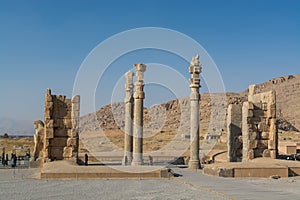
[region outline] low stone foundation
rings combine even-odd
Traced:
[[[222,163],[207,165],[204,167],[203,172],[204,174],[222,177],[231,177],[240,178],[251,177],[264,178],[268,178],[272,176],[278,176],[282,178],[292,176],[300,176],[300,162],[295,161],[275,160],[273,159],[259,158],[252,161],[240,163],[241,162],[231,163],[233,162],[227,163]]]
[[[43,179],[77,179],[112,178],[137,178],[141,179],[154,178],[168,178],[170,174],[166,168],[161,168],[153,166],[115,166],[111,167],[107,166],[84,166],[76,165],[75,163],[67,161],[58,161],[54,162],[45,163],[41,171],[40,178]]]

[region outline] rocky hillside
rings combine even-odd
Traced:
[[[279,128],[283,130],[287,130],[296,131],[300,130],[300,74],[293,76],[292,75],[276,78],[262,84],[259,84],[257,88],[256,87],[256,92],[262,92],[270,90],[275,90],[276,92],[277,111],[278,123]]]
[[[276,90],[278,120],[278,125],[280,129],[287,131],[287,130],[296,131],[300,130],[300,75],[292,76],[291,75],[273,79],[261,84],[258,84],[256,88],[257,92],[272,90]],[[155,133],[170,130],[178,132],[182,134],[188,134],[189,120],[189,103],[188,98],[182,98],[148,108],[144,108],[144,116],[145,134],[155,134]],[[210,133],[221,133],[225,131],[226,115],[227,106],[231,103],[241,103],[247,100],[248,89],[240,93],[229,93],[208,94],[206,93],[201,95],[200,113],[201,113],[200,125],[202,134],[209,132]],[[101,129],[106,130],[124,129],[124,103],[114,103],[114,104],[105,106],[101,108],[95,113],[89,114],[81,117],[81,133],[88,131],[96,131]]]

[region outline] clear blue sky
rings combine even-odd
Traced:
[[[225,1],[170,1],[164,0],[132,1],[70,1],[22,1],[0,0],[0,72],[1,84],[0,117],[6,117],[18,119],[42,119],[44,94],[48,86],[55,93],[71,96],[75,77],[78,69],[88,53],[102,41],[113,35],[126,30],[141,27],[162,27],[172,29],[183,33],[193,38],[206,49],[217,65],[222,75],[227,91],[240,92],[247,88],[249,84],[260,83],[279,76],[300,73],[300,1],[293,0],[281,1],[277,0]],[[99,106],[110,103],[107,98],[99,98]],[[153,57],[142,56],[148,62],[159,62]]]

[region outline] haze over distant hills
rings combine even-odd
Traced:
[[[33,124],[33,122],[29,120],[18,120],[7,118],[0,118],[0,136],[1,136],[5,133],[7,133],[9,135],[27,135],[32,136],[35,132]]]

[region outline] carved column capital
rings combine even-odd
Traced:
[[[133,79],[134,73],[132,71],[128,71],[125,75],[126,80],[125,87],[125,100],[124,98],[125,103],[132,102],[133,100],[133,87],[134,87],[133,83]]]

